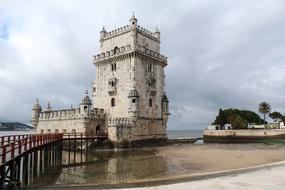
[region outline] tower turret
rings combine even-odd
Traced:
[[[91,113],[92,103],[88,95],[88,90],[87,91],[86,89],[85,96],[82,100],[81,104],[80,105],[80,113],[86,116],[90,114]]]
[[[39,101],[37,98],[34,105],[33,104],[32,113],[32,121],[31,119],[32,123],[32,125],[34,128],[38,128],[37,127],[39,120],[39,116],[42,110],[41,105],[40,107]]]
[[[136,29],[137,27],[137,20],[134,14],[133,14],[131,18],[129,19],[130,25],[130,26],[132,29]]]
[[[135,118],[137,118],[139,115],[139,95],[136,89],[132,88],[129,92],[128,96],[129,100],[129,113],[130,117]]]
[[[45,111],[48,112],[52,111],[52,109],[50,104],[49,101],[47,107]]]
[[[158,39],[160,40],[160,32],[156,26],[156,29],[154,33],[154,36]]]
[[[107,33],[104,26],[103,26],[102,30],[100,32],[100,42],[102,42],[104,38],[105,38]]]
[[[161,101],[162,111],[162,117],[166,119],[168,119],[169,113],[169,108],[168,106],[169,102],[167,97],[165,93],[162,97]]]

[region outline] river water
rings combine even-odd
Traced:
[[[80,154],[80,152],[68,152],[64,151],[62,154],[62,164],[48,169],[43,173],[35,177],[32,177],[30,186],[39,187],[45,186],[87,185],[85,184],[102,185],[120,183],[137,180],[150,179],[170,175],[176,172],[176,165],[170,162],[165,158],[156,154],[156,150],[150,148],[146,149],[142,149],[122,150],[117,152],[109,151],[91,152]],[[168,138],[202,137],[202,131],[194,130],[192,131],[168,131]],[[0,132],[0,136],[33,133],[33,131],[6,131]]]

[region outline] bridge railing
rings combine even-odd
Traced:
[[[7,162],[8,161],[13,159],[17,156],[33,148],[53,142],[60,140],[64,137],[62,133],[57,133],[55,134],[41,134],[23,135],[9,136],[5,136],[1,142],[6,142],[5,138],[7,138],[7,144],[3,143],[4,144],[0,146],[0,150],[1,162],[2,164]]]
[[[1,136],[0,139],[0,146],[3,146],[5,144],[21,139],[25,138],[31,135],[34,135],[32,134],[27,134],[23,135],[15,135]]]
[[[64,133],[63,135],[63,139],[75,139],[73,138],[77,139],[76,138],[80,139],[87,138],[106,138],[109,136],[105,133]]]

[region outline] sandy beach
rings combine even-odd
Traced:
[[[275,145],[253,144],[216,144],[194,145],[178,145],[174,146],[162,147],[157,149],[157,155],[163,156],[170,163],[176,166],[176,175],[194,173],[209,172],[227,170],[242,168],[260,165],[277,162],[285,160],[285,145]]]
[[[277,179],[284,179],[285,175],[285,145],[249,144],[204,144],[200,145],[188,144],[180,145],[182,144],[153,148],[143,148],[154,151],[155,157],[148,154],[140,157],[132,156],[133,163],[127,162],[121,162],[125,164],[134,164],[136,168],[143,171],[135,171],[147,175],[141,178],[125,178],[121,180],[98,181],[93,183],[94,180],[75,185],[68,184],[57,186],[58,185],[46,186],[43,189],[53,189],[57,188],[64,189],[70,188],[75,189],[83,188],[88,189],[98,188],[102,189],[121,188],[154,189],[197,189],[200,187],[207,189],[220,189],[217,187],[226,187],[230,188],[237,183],[246,184],[250,182],[248,176],[253,179],[256,177],[256,184],[258,180],[262,183],[269,183],[263,178],[268,178],[273,170]],[[163,166],[169,169],[160,172],[156,167],[160,168],[163,160]],[[148,173],[153,169],[158,172],[153,175],[153,173]],[[284,184],[281,180],[277,185]],[[155,161],[156,158],[164,158]],[[133,171],[128,170],[128,173]]]

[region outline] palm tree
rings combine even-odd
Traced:
[[[271,105],[269,103],[265,102],[261,102],[259,105],[259,111],[262,115],[263,113],[264,119],[264,123],[265,125],[266,114],[270,113],[271,111]]]

